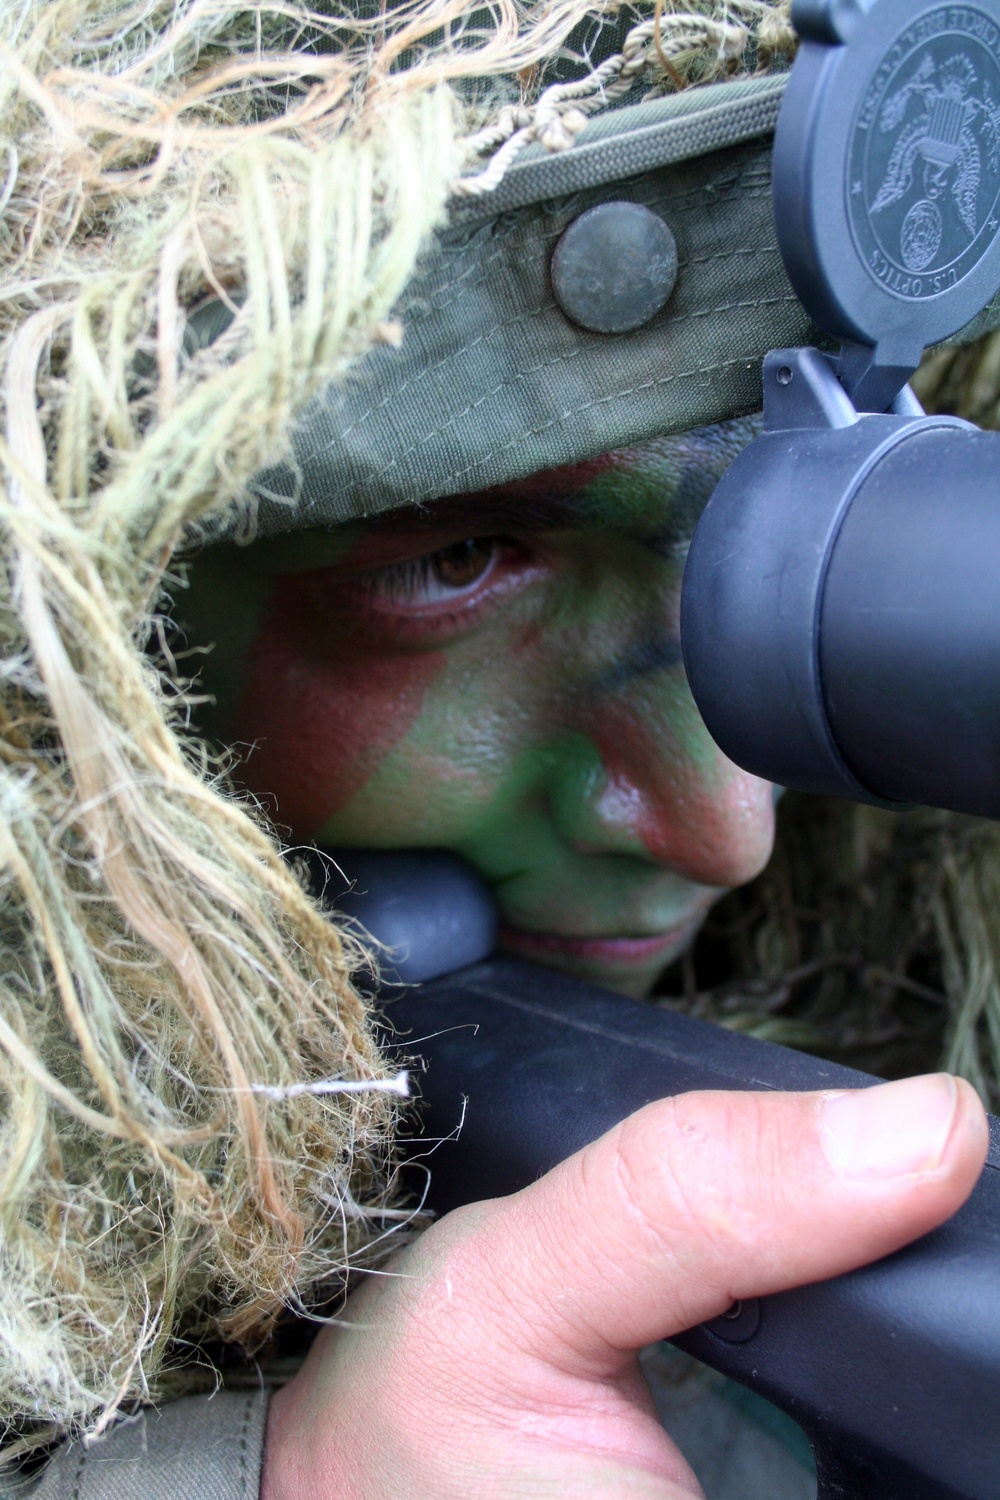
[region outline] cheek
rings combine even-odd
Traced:
[[[295,838],[309,839],[356,795],[419,717],[427,690],[444,666],[442,653],[387,654],[368,650],[351,638],[341,647],[325,641],[321,655],[313,654],[303,639],[302,620],[276,600],[266,619],[250,658],[247,686],[236,714],[235,737],[256,747],[245,764],[245,780],[252,791],[275,799],[277,821],[290,827]]]
[[[653,720],[639,709],[611,704],[592,733],[608,774],[602,798],[607,816],[625,821],[653,860],[700,884],[728,888],[751,880],[767,863],[774,837],[773,793],[770,784],[737,768],[715,747],[683,687],[684,699],[667,719]]]

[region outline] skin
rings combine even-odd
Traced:
[[[685,686],[676,637],[683,545],[715,479],[749,433],[733,425],[668,441],[381,523],[283,539],[234,554],[216,548],[196,566],[187,614],[194,636],[219,642],[205,669],[217,735],[250,746],[243,774],[297,838],[350,846],[448,845],[474,861],[494,885],[512,948],[638,994],[690,937],[717,894],[760,869],[772,843],[772,790],[725,761],[708,738]],[[889,1252],[946,1219],[972,1190],[989,1142],[984,1112],[968,1084],[942,1076],[836,1095],[691,1094],[651,1105],[521,1193],[449,1214],[349,1299],[341,1321],[320,1334],[301,1372],[270,1401],[261,1500],[469,1500],[622,1500],[676,1500],[701,1493],[693,1473],[660,1427],[636,1360],[639,1347],[721,1313],[733,1302],[836,1274]]]
[[[228,744],[249,746],[240,774],[297,841],[342,847],[448,847],[469,859],[490,882],[500,907],[504,947],[622,991],[641,996],[689,942],[718,895],[760,872],[774,837],[772,788],[729,763],[707,735],[684,680],[677,626],[685,544],[714,483],[752,434],[749,423],[736,422],[654,442],[492,491],[398,512],[383,520],[282,537],[245,549],[211,548],[194,566],[183,614],[194,639],[213,643],[202,678],[216,705],[207,726]]]
[[[940,1075],[839,1095],[690,1094],[650,1105],[520,1194],[450,1214],[348,1302],[342,1323],[321,1333],[302,1371],[270,1403],[261,1500],[471,1500],[675,1500],[703,1494],[694,1476],[658,1421],[635,1358],[639,1347],[720,1314],[733,1302],[831,1276],[888,1253],[942,1221],[964,1201],[982,1166],[989,1138],[983,1109],[968,1084]]]

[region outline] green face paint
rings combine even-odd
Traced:
[[[748,423],[731,423],[623,451],[481,495],[461,497],[371,523],[207,553],[193,568],[190,606],[182,611],[196,638],[218,642],[202,676],[216,703],[212,731],[231,742],[256,746],[242,769],[251,789],[268,799],[295,839],[355,847],[448,846],[470,859],[490,880],[500,905],[507,947],[633,994],[646,993],[660,971],[685,946],[721,890],[751,878],[768,858],[773,830],[771,789],[726,761],[708,737],[684,682],[677,631],[684,545],[716,479],[751,435]]]

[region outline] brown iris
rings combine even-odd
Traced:
[[[443,603],[467,593],[490,574],[499,554],[499,539],[495,537],[466,539],[404,561],[358,575],[358,582],[370,595],[395,607],[414,607]]]
[[[434,552],[429,559],[435,577],[442,586],[451,589],[463,589],[477,581],[487,570],[495,555],[495,541],[491,538],[470,538]]]

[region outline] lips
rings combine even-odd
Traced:
[[[642,966],[658,959],[666,960],[680,950],[700,925],[704,914],[700,913],[680,926],[660,934],[642,937],[577,937],[523,930],[502,926],[500,932],[501,947],[525,956],[556,959],[560,957],[617,966]]]

